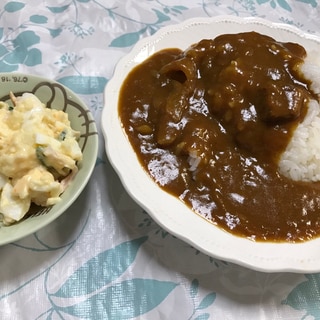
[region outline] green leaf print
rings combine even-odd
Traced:
[[[58,7],[46,7],[53,13],[61,13],[65,11],[69,8],[70,4],[67,5]]]
[[[24,8],[25,6],[25,4],[20,2],[10,1],[12,2],[8,2],[5,6],[4,9],[7,13],[8,12],[12,13],[20,10]]]
[[[76,93],[81,94],[95,94],[102,93],[107,83],[107,79],[103,77],[86,76],[82,76],[78,75],[80,76],[71,76],[63,77],[58,79],[58,82],[66,86]]]
[[[303,318],[305,318],[308,316],[312,316],[316,320],[320,320],[320,308],[318,296],[319,296],[320,274],[309,274],[311,275],[306,275],[307,281],[302,282],[293,289],[288,296],[282,303],[283,304],[288,305],[297,310],[303,311],[307,312]]]
[[[1,44],[0,45],[0,57],[6,54],[7,52],[8,54],[8,51],[6,47],[7,46],[5,46]]]
[[[155,12],[158,19],[157,23],[161,23],[167,21],[171,20],[170,19],[170,17],[169,17],[160,11],[155,9],[152,10]]]
[[[30,21],[34,23],[41,24],[46,24],[48,22],[48,18],[42,15],[33,15],[31,16],[30,17]]]
[[[40,42],[40,37],[37,35],[32,31],[23,31],[12,41],[15,48],[20,48],[25,49],[31,46]]]
[[[290,12],[292,11],[292,9],[286,0],[268,0],[256,0],[257,4],[262,5],[268,2],[269,2],[271,7],[274,9],[278,8],[277,7],[277,5],[283,9]]]
[[[318,4],[317,0],[298,0],[296,1],[304,3],[309,4],[313,7],[317,7],[318,5]]]
[[[133,45],[139,40],[141,35],[146,31],[146,28],[144,28],[136,32],[126,33],[116,38],[111,42],[110,47],[128,47]]]
[[[97,319],[120,320],[125,320],[134,318],[144,314],[158,306],[171,292],[177,285],[176,283],[151,279],[143,279],[137,278],[124,281],[106,288],[105,290],[77,304],[66,307],[55,307],[61,311],[72,316],[83,319]]]
[[[215,301],[216,297],[216,293],[212,292],[213,293],[210,293],[206,296],[204,298],[201,302],[197,308],[198,310],[200,309],[204,309],[208,307]]]
[[[54,38],[60,35],[62,31],[62,29],[60,28],[56,28],[58,29],[48,29],[50,33],[50,35]]]
[[[199,285],[199,281],[196,279],[194,279],[191,284],[190,291],[190,296],[191,298],[195,298],[198,293]]]
[[[100,289],[116,279],[126,271],[128,267],[132,264],[140,247],[147,239],[147,236],[127,242],[124,242],[113,248],[102,252],[89,260],[73,273],[60,288],[56,293],[51,296],[69,298],[71,292],[73,297],[86,295]],[[80,287],[78,283],[85,283],[86,285]],[[73,288],[79,288],[76,290]]]
[[[27,66],[34,66],[42,63],[42,54],[40,50],[36,48],[33,48],[28,51],[24,64]]]
[[[208,320],[210,318],[210,314],[208,313],[204,313],[200,315],[195,318],[195,320]]]
[[[288,1],[282,0],[277,0],[277,1],[279,5],[279,6],[288,11],[291,12],[292,10],[290,6],[287,2]]]

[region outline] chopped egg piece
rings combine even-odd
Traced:
[[[10,224],[16,221],[21,220],[30,207],[31,202],[29,197],[22,199],[15,195],[14,195],[12,186],[8,181],[3,188],[1,193],[0,204],[0,211],[3,216],[3,222],[6,224]]]

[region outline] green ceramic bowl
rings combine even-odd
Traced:
[[[0,225],[0,245],[16,241],[39,230],[54,220],[67,210],[70,206],[77,198],[86,185],[93,171],[95,165],[98,149],[98,138],[97,129],[92,115],[87,107],[72,91],[60,84],[54,81],[40,77],[21,73],[0,73],[0,101],[5,101],[9,100],[9,92],[11,91],[17,96],[27,92],[35,94],[47,107],[62,110],[67,113],[73,129],[80,131],[80,137],[79,144],[83,153],[83,159],[79,166],[79,170],[72,182],[61,196],[62,201],[51,207],[43,208],[34,208],[30,211],[28,216],[19,222],[10,226],[6,226]]]

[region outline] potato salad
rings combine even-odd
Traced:
[[[78,164],[82,159],[82,153],[78,143],[79,133],[71,128],[67,113],[62,111],[48,108],[33,94],[27,92],[17,98],[10,92],[12,104],[0,102],[0,214],[3,224],[8,225],[21,220],[29,210],[32,203],[41,206],[51,206],[61,200],[60,196],[78,170]]]

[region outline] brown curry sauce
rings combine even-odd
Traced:
[[[133,69],[123,84],[120,94],[119,111],[122,124],[141,163],[160,187],[177,197],[201,216],[233,234],[259,241],[284,241],[297,242],[311,239],[320,235],[320,219],[318,210],[320,203],[319,183],[296,182],[282,176],[277,172],[277,163],[281,154],[286,147],[296,127],[306,114],[308,100],[313,96],[308,87],[308,83],[297,70],[307,53],[302,46],[292,43],[280,43],[269,37],[255,32],[242,33],[222,35],[212,40],[203,40],[184,51],[177,49],[166,49],[155,54]]]

